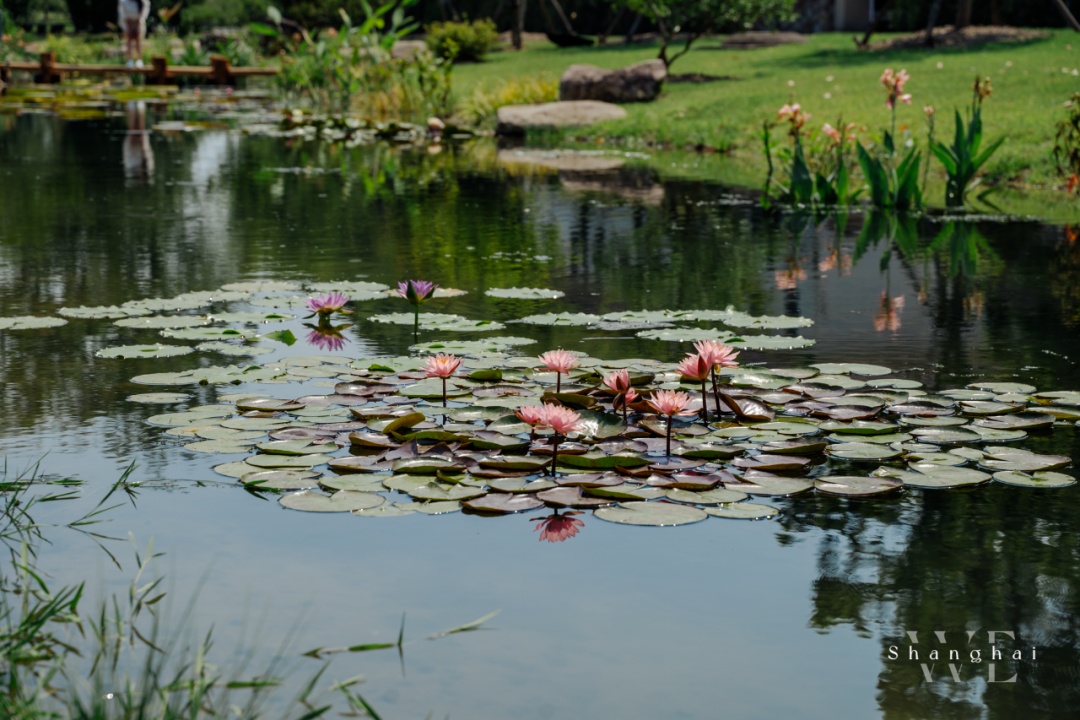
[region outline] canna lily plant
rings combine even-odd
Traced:
[[[976,177],[979,171],[1004,141],[1004,137],[998,138],[986,147],[982,147],[983,132],[981,117],[982,102],[992,93],[990,78],[981,79],[976,77],[973,87],[973,95],[967,123],[963,122],[959,110],[955,110],[955,132],[952,146],[947,146],[939,141],[931,141],[930,149],[946,169],[947,177],[945,202],[948,207],[959,207],[964,205],[967,194],[978,185],[981,179]]]

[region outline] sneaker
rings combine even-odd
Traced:
[[[134,63],[134,67],[138,68],[142,68],[144,65],[143,66],[143,61],[141,59],[137,59]]]

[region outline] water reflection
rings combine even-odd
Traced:
[[[557,511],[551,515],[531,519],[536,523],[534,530],[540,533],[539,540],[552,543],[565,541],[576,536],[584,525],[584,521],[577,516],[584,514],[577,511]]]
[[[317,325],[304,323],[305,327],[310,328],[305,338],[308,343],[323,351],[336,352],[342,350],[350,341],[342,335],[342,331],[352,327],[351,323],[342,324],[335,326],[325,322],[321,322]]]
[[[127,122],[127,130],[123,144],[123,164],[126,178],[148,184],[152,180],[154,172],[154,154],[150,142],[150,132],[147,127],[146,118],[146,103],[142,101],[130,101],[126,104],[125,111]]]

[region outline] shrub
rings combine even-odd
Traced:
[[[453,61],[478,62],[498,45],[498,32],[495,24],[489,17],[477,21],[457,22],[435,22],[426,27],[426,42],[430,50],[438,57]]]
[[[508,105],[545,103],[558,100],[558,81],[546,75],[542,74],[535,77],[509,80],[490,90],[484,86],[477,87],[469,98],[463,102],[461,113],[466,123],[477,126],[492,125],[498,108]]]
[[[1073,192],[1080,182],[1080,93],[1076,93],[1065,105],[1069,117],[1058,121],[1053,154],[1058,173],[1068,179],[1068,191]]]

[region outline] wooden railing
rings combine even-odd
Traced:
[[[0,80],[5,86],[10,84],[11,72],[16,71],[32,72],[36,83],[50,84],[60,82],[64,75],[72,73],[108,75],[143,75],[147,84],[153,85],[168,84],[170,80],[180,77],[202,77],[217,85],[234,85],[237,78],[251,76],[275,76],[279,71],[275,68],[243,67],[232,67],[226,57],[218,55],[212,57],[210,66],[169,66],[165,57],[152,57],[150,65],[143,67],[130,67],[119,65],[85,64],[74,64],[58,63],[54,52],[42,52],[38,62],[8,62],[0,64]]]

